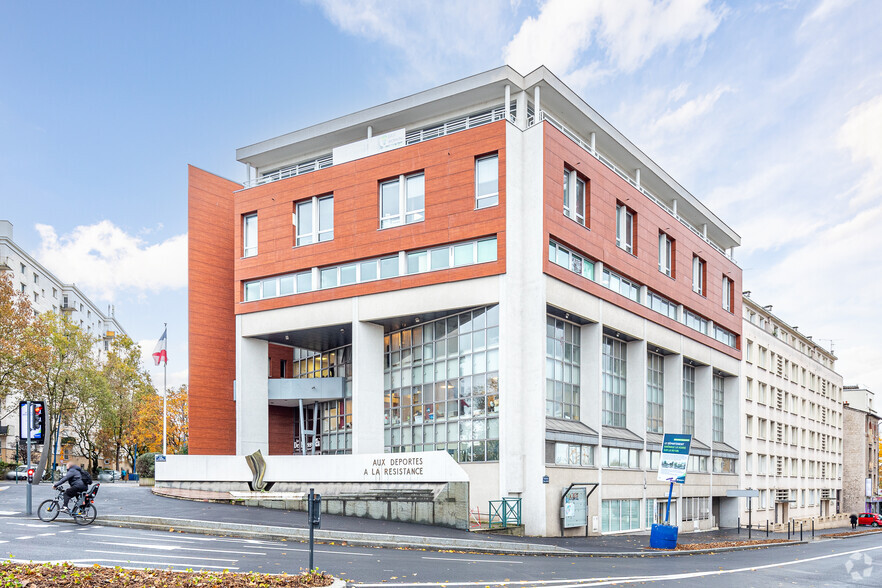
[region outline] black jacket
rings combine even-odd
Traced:
[[[67,474],[56,483],[55,486],[59,486],[65,482],[69,482],[70,486],[79,485],[85,486],[82,475],[82,471],[80,467],[76,465],[73,465],[68,468]]]

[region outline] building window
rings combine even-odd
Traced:
[[[685,325],[706,335],[708,334],[708,321],[702,317],[686,309],[684,312]]]
[[[664,315],[674,320],[677,320],[677,305],[671,301],[659,295],[652,291],[647,291],[647,304],[651,309]]]
[[[687,471],[691,472],[708,473],[708,457],[704,456],[690,455],[687,462]]]
[[[594,262],[577,253],[571,251],[553,241],[549,241],[549,260],[554,263],[590,280],[594,280]]]
[[[629,253],[634,254],[634,212],[622,204],[617,204],[616,227],[616,245]]]
[[[736,346],[736,335],[733,333],[719,326],[714,325],[714,338],[719,341],[733,348],[737,347]]]
[[[385,447],[387,452],[400,452],[446,450],[459,462],[499,461],[499,310],[497,305],[438,319],[419,326],[390,333],[385,336],[384,392],[385,396]]]
[[[314,197],[296,204],[296,246],[306,245],[316,243],[333,240],[334,236],[334,212],[333,195]]]
[[[705,297],[705,262],[697,256],[693,256],[693,291]]]
[[[352,443],[352,347],[349,345],[322,352],[318,352],[294,347],[291,368],[291,378],[298,379],[333,377],[343,378],[343,398],[316,403],[311,418],[308,412],[305,416],[307,423],[299,423],[299,426],[310,426],[313,422],[316,427],[316,452],[324,454],[338,454],[351,453]],[[294,453],[299,454],[302,450],[299,432],[295,427],[295,442]],[[307,441],[306,453],[311,451],[311,443]]]
[[[498,155],[493,155],[477,159],[475,166],[476,198],[476,208],[479,209],[497,205],[498,203],[499,189]]]
[[[640,529],[640,500],[603,500],[601,505],[602,515],[602,532],[611,532],[636,530]]]
[[[380,228],[386,228],[423,221],[424,219],[425,177],[423,172],[406,176],[402,175],[394,180],[380,183]]]
[[[602,285],[636,302],[639,302],[639,285],[604,267],[602,277]]]
[[[736,460],[732,458],[714,457],[713,460],[713,473],[732,474],[737,473],[736,466]]]
[[[39,275],[35,273],[33,275],[33,280],[34,284],[38,285],[39,283]]]
[[[626,342],[607,336],[603,336],[603,393],[602,424],[606,426],[626,427],[627,368],[626,357]]]
[[[26,267],[24,263],[21,263],[20,266],[21,273],[24,274],[26,273]]]
[[[602,447],[602,466],[606,468],[622,468],[637,469],[640,467],[639,458],[639,450],[635,449],[628,449],[612,447]]]
[[[647,431],[654,433],[662,433],[664,430],[664,357],[660,354],[648,351],[647,362]]]
[[[568,217],[582,225],[586,225],[586,182],[574,171],[564,170],[564,178],[563,213]]]
[[[569,443],[554,443],[554,465],[592,467],[594,466],[594,447],[589,445],[584,445]]]
[[[660,231],[659,238],[659,271],[668,276],[673,278],[673,271],[674,241],[666,234]]]
[[[683,506],[683,521],[697,521],[710,519],[710,501],[709,497],[687,497],[681,499]]]
[[[257,255],[258,251],[258,222],[257,213],[244,215],[243,224],[243,235],[244,257],[249,257]]]
[[[694,435],[695,431],[695,370],[694,366],[688,365],[683,365],[683,404],[682,427],[683,433]]]
[[[57,299],[57,290],[56,288],[52,288],[52,292],[53,298]]]
[[[557,418],[576,420],[580,420],[580,326],[552,316],[547,316],[546,333],[546,416]]]
[[[281,359],[280,362],[280,378],[287,378],[287,360],[285,359]]]
[[[26,283],[21,283],[20,285],[20,289],[21,293],[26,293],[26,289],[27,287]]]
[[[713,442],[724,442],[724,379],[720,376],[714,374],[713,379]]]
[[[729,312],[733,312],[732,305],[734,283],[728,277],[724,276],[722,279],[722,305],[723,309]]]

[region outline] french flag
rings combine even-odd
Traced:
[[[166,348],[167,342],[167,327],[163,333],[156,346],[152,355],[157,366],[162,362],[167,363],[167,352]]]

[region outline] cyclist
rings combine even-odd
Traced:
[[[87,488],[84,478],[88,475],[77,465],[71,465],[68,469],[67,474],[52,486],[56,489],[61,487],[64,482],[69,482],[69,488],[65,490],[63,502],[62,511],[69,512],[68,503],[70,499],[80,493],[86,492]]]

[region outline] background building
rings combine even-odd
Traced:
[[[742,487],[760,490],[759,498],[752,500],[754,524],[785,522],[792,518],[833,515],[838,512],[842,486],[843,454],[842,376],[834,371],[836,356],[772,313],[772,306],[761,306],[746,294],[743,298],[743,349],[741,403],[743,437],[741,451]],[[742,522],[748,521],[747,501],[742,499]]]
[[[843,387],[844,413],[844,471],[843,476],[844,512],[850,513],[873,512],[882,512],[880,505],[882,498],[879,486],[879,416],[875,407],[874,393],[863,386],[854,385]]]
[[[7,220],[0,220],[0,272],[8,274],[16,288],[27,296],[35,314],[48,312],[65,314],[73,323],[92,336],[98,337],[94,350],[100,354],[107,350],[114,337],[125,332],[115,317],[113,307],[108,307],[106,314],[73,284],[66,284],[50,272],[13,240],[13,224]],[[21,399],[16,395],[12,395],[0,401],[0,460],[14,461],[18,437],[18,406]]]
[[[741,297],[741,270],[731,257],[740,237],[544,67],[526,76],[504,67],[237,150],[248,172],[243,186],[191,167],[189,192],[190,454],[385,453],[447,451],[470,476],[470,505],[484,512],[489,499],[521,497],[527,534],[609,533],[647,528],[662,515],[668,484],[655,481],[663,432],[695,434],[687,484],[678,488],[672,516],[689,530],[737,519],[737,501],[725,498],[726,489],[738,488]],[[561,495],[572,483],[592,487],[587,527],[561,529]]]

